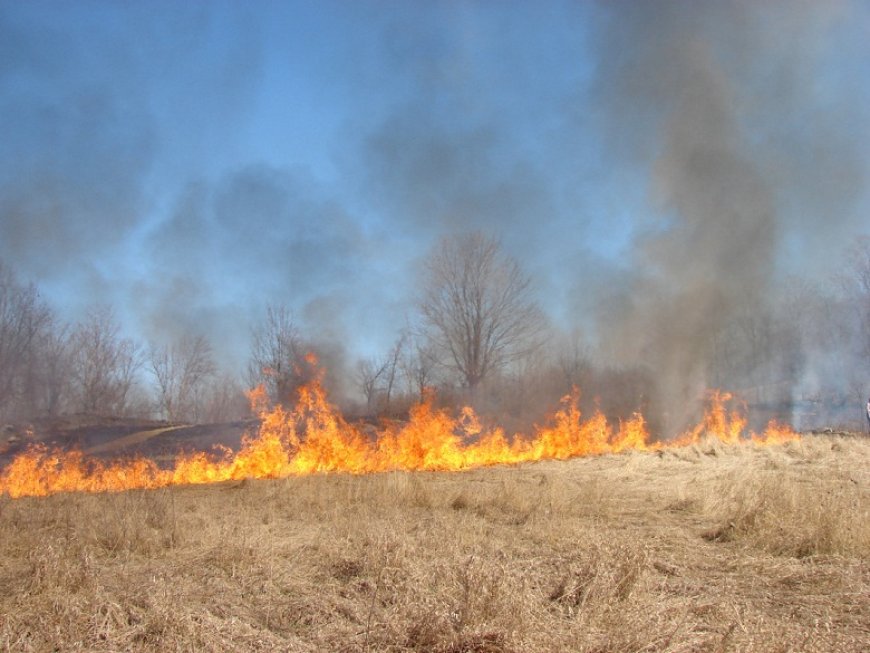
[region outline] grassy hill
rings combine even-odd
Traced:
[[[434,652],[573,651],[866,651],[870,642],[870,440],[856,438],[808,437],[775,447],[700,445],[654,453],[635,453],[451,473],[389,473],[364,476],[332,475],[93,495],[65,494],[39,499],[0,500],[0,650],[177,651],[429,651]]]

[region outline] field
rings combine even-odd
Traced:
[[[870,651],[870,439],[806,436],[801,441],[766,447],[709,443],[651,453],[631,453],[449,473],[386,473],[358,476],[341,474],[104,494],[61,494],[45,498],[0,499],[0,651],[411,651],[496,653],[506,651]]]

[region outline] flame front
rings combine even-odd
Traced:
[[[744,441],[747,423],[740,410],[726,408],[733,398],[726,393],[711,392],[707,413],[699,424],[680,437],[665,443],[651,441],[642,414],[613,426],[599,410],[585,419],[579,408],[579,390],[565,396],[546,426],[537,427],[533,437],[507,437],[500,427],[484,428],[472,408],[464,407],[456,418],[446,409],[436,408],[433,393],[411,409],[407,423],[386,423],[374,437],[366,437],[360,428],[346,421],[328,399],[319,377],[300,389],[295,410],[269,406],[262,386],[249,392],[250,403],[261,419],[256,435],[246,436],[238,453],[225,448],[209,455],[203,452],[179,455],[167,470],[147,458],[110,462],[85,457],[81,452],[50,450],[40,445],[33,446],[13,460],[0,474],[0,491],[14,498],[74,491],[96,492],[159,488],[172,485],[209,483],[250,478],[274,478],[327,472],[370,473],[398,470],[430,470],[451,471],[486,466],[685,446],[711,437],[729,445]],[[772,421],[762,434],[749,433],[745,440],[759,445],[785,442],[800,437],[791,428]]]

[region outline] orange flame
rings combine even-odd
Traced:
[[[643,415],[637,414],[613,427],[598,409],[586,420],[580,412],[578,389],[565,397],[547,425],[538,428],[531,439],[518,436],[508,439],[500,427],[484,427],[471,407],[463,408],[455,419],[448,410],[436,408],[432,391],[426,394],[422,402],[412,408],[407,423],[384,425],[375,438],[366,438],[360,428],[347,422],[328,400],[319,375],[315,374],[313,380],[300,388],[297,405],[293,410],[269,405],[264,386],[249,391],[249,399],[261,422],[256,435],[245,436],[237,454],[226,448],[211,454],[202,452],[179,455],[168,470],[145,458],[108,462],[86,458],[81,452],[52,450],[34,444],[0,472],[0,493],[11,497],[40,496],[69,491],[102,492],[140,488],[147,489],[183,484],[198,484],[250,478],[272,478],[328,472],[367,473],[394,470],[458,470],[485,466],[684,446],[712,438],[729,445],[745,441],[759,445],[781,443],[800,438],[791,428],[771,421],[764,433],[745,436],[746,420],[738,408],[726,408],[733,399],[728,393],[711,392],[708,409],[701,423],[670,443],[651,442]]]

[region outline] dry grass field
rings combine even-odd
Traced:
[[[855,438],[806,437],[801,441],[773,447],[698,445],[655,453],[634,453],[452,473],[390,473],[365,476],[331,475],[95,495],[63,494],[40,499],[0,499],[0,649],[14,651],[405,651],[498,653],[508,651],[664,652],[693,651],[870,651],[870,440]]]

